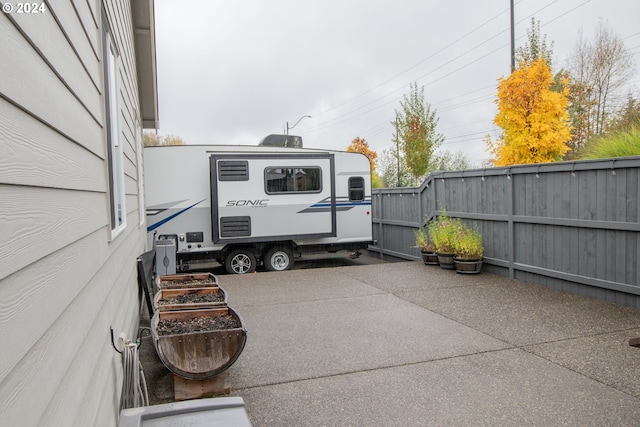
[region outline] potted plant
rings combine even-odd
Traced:
[[[438,260],[437,255],[435,249],[435,245],[429,240],[428,235],[424,228],[420,228],[415,232],[416,242],[415,248],[416,247],[420,248],[422,257],[424,264],[429,265],[438,265]]]
[[[454,261],[456,272],[464,274],[475,274],[480,273],[482,265],[483,255],[483,249],[482,236],[475,226],[472,228],[464,224],[460,224],[454,242],[454,250],[455,254]]]
[[[454,269],[453,259],[455,254],[454,245],[457,231],[460,225],[459,220],[448,217],[446,210],[443,209],[441,215],[438,216],[436,220],[429,225],[429,237],[435,246],[435,248],[440,266],[445,269]]]

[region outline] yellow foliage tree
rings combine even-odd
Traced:
[[[376,164],[376,160],[378,156],[376,152],[370,149],[368,143],[364,138],[356,137],[347,148],[347,152],[354,152],[363,154],[369,159],[372,171],[374,171]]]
[[[553,76],[550,68],[544,59],[539,58],[527,65],[523,63],[507,78],[499,79],[497,100],[498,110],[494,123],[503,130],[503,137],[495,141],[487,139],[488,150],[493,155],[492,162],[497,166],[505,166],[515,164],[541,163],[561,160],[564,153],[569,149],[566,143],[571,139],[571,130],[567,108],[568,89],[566,83],[560,91],[552,91]]]

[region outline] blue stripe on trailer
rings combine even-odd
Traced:
[[[147,227],[147,233],[156,229],[173,219],[178,216],[206,200],[207,199],[204,199],[200,201],[164,219],[154,224]]]

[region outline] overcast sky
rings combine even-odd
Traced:
[[[439,121],[437,129],[446,139],[442,149],[465,152],[471,160],[480,161],[489,158],[483,138],[489,133],[498,134],[492,122],[495,115],[496,80],[510,73],[510,0],[393,0],[155,0],[160,128],[158,133],[178,135],[189,144],[232,144],[255,145],[267,134],[283,133],[287,121],[290,127],[307,114],[289,133],[303,136],[304,146],[344,150],[357,135],[366,139],[376,152],[392,147],[393,120],[403,94],[408,93],[411,81],[425,87],[425,99],[436,110]],[[602,19],[633,54],[637,70],[640,60],[640,0],[515,0],[516,46],[524,44],[532,16],[541,23],[541,32],[553,46],[555,72],[563,67],[574,49],[579,31],[589,40]],[[640,78],[635,78],[635,94],[640,86]]]

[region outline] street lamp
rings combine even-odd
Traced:
[[[289,130],[294,128],[302,119],[306,118],[310,118],[313,117],[309,115],[305,115],[301,117],[300,118],[293,126],[289,126],[289,124],[290,123],[286,122],[286,135],[290,134],[289,133]]]

